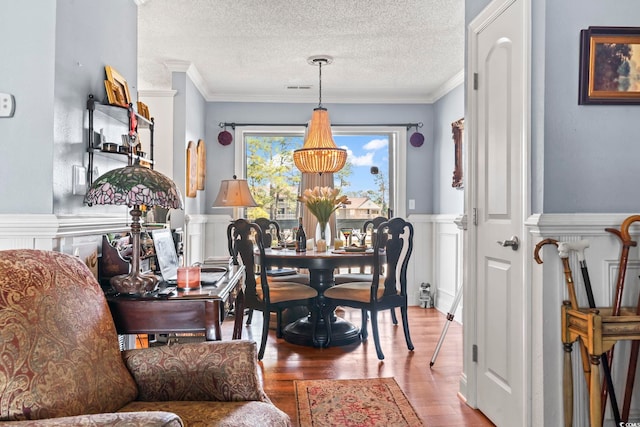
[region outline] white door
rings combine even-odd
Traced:
[[[525,160],[528,156],[527,94],[528,84],[527,62],[525,58],[528,26],[525,21],[527,0],[495,0],[470,26],[471,50],[470,64],[474,88],[470,93],[470,114],[472,125],[470,139],[471,161],[475,170],[471,187],[471,205],[475,208],[474,223],[470,230],[475,236],[472,252],[473,262],[470,282],[476,286],[476,377],[477,407],[498,426],[527,426],[527,413],[526,335],[526,294],[524,272],[524,250],[522,246],[524,217],[528,210]],[[519,246],[503,246],[497,242],[519,239]]]

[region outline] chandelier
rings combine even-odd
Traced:
[[[346,162],[347,154],[346,150],[337,147],[332,137],[330,122],[327,109],[322,106],[322,66],[330,64],[333,58],[326,56],[319,57],[311,57],[307,60],[310,64],[319,67],[319,106],[313,110],[308,132],[302,148],[294,151],[293,155],[294,163],[299,170],[304,173],[333,173],[342,169]]]

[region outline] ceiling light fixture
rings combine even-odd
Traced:
[[[322,106],[322,66],[327,65],[333,62],[332,58],[328,56],[315,56],[308,59],[309,64],[319,67],[319,106],[313,110],[308,132],[302,148],[294,151],[293,155],[294,163],[299,170],[304,173],[333,173],[342,169],[346,162],[347,154],[346,150],[337,147],[332,137],[330,122],[327,109]]]

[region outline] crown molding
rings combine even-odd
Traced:
[[[294,93],[290,94],[266,95],[229,93],[211,91],[195,65],[189,61],[170,60],[163,63],[170,72],[181,72],[186,73],[206,102],[241,102],[272,103],[317,103],[317,94],[306,94]],[[338,104],[350,103],[357,104],[433,104],[452,90],[464,83],[464,70],[461,70],[435,91],[425,96],[418,95],[412,96],[383,96],[373,99],[369,96],[348,95],[342,96],[332,95],[329,103]],[[166,93],[172,92],[174,96],[176,91],[149,89],[151,90],[138,90],[141,96],[163,96],[170,96]]]
[[[199,72],[194,64],[188,61],[169,60],[164,63],[164,64],[170,72],[185,72],[205,100],[208,100],[209,92],[206,83]]]
[[[459,71],[459,72],[446,82],[432,94],[432,98],[430,103],[434,103],[454,89],[460,85],[464,83],[465,76],[464,69]]]

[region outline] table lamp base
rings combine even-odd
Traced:
[[[158,281],[158,277],[151,273],[146,273],[132,272],[128,274],[116,276],[110,279],[110,283],[114,290],[120,294],[140,295],[146,292],[153,291]]]

